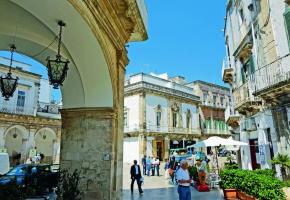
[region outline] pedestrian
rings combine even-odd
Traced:
[[[176,173],[176,177],[178,184],[178,188],[179,200],[191,200],[191,196],[190,185],[192,181],[192,180],[190,177],[188,170],[188,163],[186,160],[182,160],[180,163],[180,169],[178,169]]]
[[[159,176],[159,175],[160,161],[158,157],[156,157],[155,161],[155,165],[157,176]]]
[[[146,164],[147,176],[150,176],[151,162],[150,156],[148,156],[148,158],[146,160]]]
[[[155,163],[155,158],[152,158],[151,163],[152,176],[155,176],[155,166],[156,168]]]
[[[178,164],[175,160],[175,156],[172,156],[169,166],[169,174],[171,177],[172,184],[173,182],[174,184],[175,172]]]
[[[147,174],[146,173],[146,155],[144,155],[144,157],[142,159],[143,175]]]
[[[131,193],[133,193],[134,184],[135,180],[136,180],[138,187],[139,193],[142,194],[143,192],[142,188],[141,187],[142,182],[141,180],[142,178],[140,166],[137,164],[137,160],[134,160],[134,164],[132,165],[130,170],[131,178]]]

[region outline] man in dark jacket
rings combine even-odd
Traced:
[[[142,178],[140,166],[138,165],[137,164],[137,160],[134,160],[134,165],[132,165],[130,170],[131,178],[131,191],[133,194],[133,190],[135,179],[137,182],[137,183],[139,191],[140,194],[144,192],[143,191],[141,187],[141,178]]]

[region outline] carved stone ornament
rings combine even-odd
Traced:
[[[171,107],[173,111],[178,112],[179,111],[179,107],[178,107],[177,103],[173,103],[173,105]]]

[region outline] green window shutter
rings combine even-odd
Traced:
[[[285,23],[286,31],[288,37],[288,41],[289,47],[290,49],[290,9],[287,9],[285,13],[284,14]]]
[[[249,62],[249,70],[250,74],[253,74],[255,71],[255,66],[253,56],[251,56]]]

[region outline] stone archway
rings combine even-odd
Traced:
[[[24,127],[19,125],[15,125],[10,127],[5,131],[4,138],[5,143],[4,146],[6,148],[10,158],[10,162],[13,162],[13,157],[14,157],[18,154],[22,155],[21,156],[20,160],[24,161],[26,158],[26,154],[27,154],[26,150],[26,146],[28,138],[28,130]]]
[[[66,22],[67,26],[64,31],[62,49],[62,56],[71,60],[68,75],[61,90],[63,102],[62,119],[62,127],[60,167],[72,171],[79,169],[82,175],[81,184],[85,199],[121,199],[122,180],[123,104],[123,90],[125,66],[128,62],[125,42],[143,40],[147,39],[146,29],[142,19],[144,14],[139,9],[141,4],[135,0],[120,0],[116,1],[100,0],[85,1],[73,0],[51,0],[47,1],[31,0],[9,0],[0,2],[0,19],[5,19],[0,22],[0,49],[7,50],[13,41],[17,47],[18,52],[33,58],[45,65],[47,56],[52,56],[56,54],[56,43],[50,45],[58,33],[57,20],[62,20]]]
[[[37,148],[37,152],[44,154],[45,157],[44,160],[45,163],[52,163],[54,162],[57,150],[55,147],[55,143],[57,139],[56,134],[52,129],[48,128],[41,128],[41,129],[37,131],[34,137],[35,143],[35,147]]]

